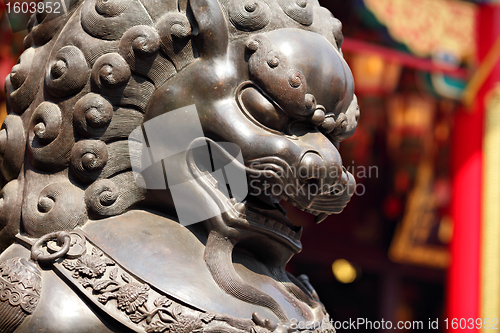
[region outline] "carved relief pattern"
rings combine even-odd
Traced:
[[[35,264],[23,258],[14,258],[0,263],[0,328],[2,332],[9,333],[14,332],[27,316],[33,313],[39,303],[42,284],[41,274]]]
[[[306,26],[313,24],[313,13],[312,4],[307,0],[278,0],[281,7],[286,14],[288,16],[299,23]]]
[[[38,237],[49,231],[70,229],[87,221],[89,217],[99,218],[120,214],[145,197],[145,191],[136,185],[128,158],[127,138],[131,131],[142,123],[144,110],[154,91],[195,59],[192,43],[191,24],[185,13],[168,1],[153,7],[140,0],[66,0],[67,12],[59,17],[52,15],[33,15],[28,26],[29,34],[24,41],[25,51],[6,79],[5,85],[9,116],[0,133],[0,168],[3,184],[20,177],[20,188],[32,188],[30,195],[20,196],[24,229],[29,236]],[[66,183],[69,177],[84,194],[83,198],[80,192],[72,201],[80,200],[75,209],[52,209],[51,201],[62,200],[58,192],[45,200],[44,188],[60,187],[59,183]],[[19,219],[10,218],[1,225],[13,225],[11,229],[0,234],[0,243],[10,244],[14,233],[20,230]],[[23,162],[28,160],[32,167],[28,172],[22,170]],[[57,223],[37,223],[50,218]],[[64,26],[66,33],[59,34]]]
[[[123,268],[94,245],[87,239],[85,246],[86,253],[75,259],[66,259],[60,264],[54,264],[55,268],[63,271],[70,281],[81,286],[85,291],[86,296],[93,302],[100,305],[109,314],[136,332],[159,333],[167,332],[174,333],[205,332],[250,333],[268,333],[272,332],[281,333],[296,331],[309,332],[300,328],[292,329],[287,325],[278,325],[254,313],[251,319],[240,319],[214,313],[202,311],[183,304],[161,293],[154,288]],[[331,333],[335,331],[321,327],[313,331],[317,333]]]
[[[88,244],[87,253],[74,260],[67,259],[63,261],[62,266],[72,273],[72,277],[85,289],[91,291],[88,295],[103,305],[113,314],[119,313],[123,319],[127,319],[129,324],[137,330],[147,332],[192,332],[201,329],[215,319],[215,315],[194,310],[179,304],[152,289],[149,285],[132,276],[96,247]],[[225,331],[236,332],[239,330],[228,327]]]
[[[288,27],[298,27],[302,29],[319,32],[325,36],[332,44],[336,45],[340,48],[342,42],[339,37],[342,37],[340,21],[334,18],[328,10],[324,8],[315,0],[278,0],[274,1],[268,0],[219,0],[223,8],[227,13],[228,20],[230,24],[231,39],[241,38],[243,36],[249,36],[254,32],[262,33],[280,28],[284,25]]]
[[[6,79],[6,84],[5,84],[7,99],[10,103],[13,113],[22,114],[31,103],[35,97],[39,87],[37,80],[34,77],[33,63],[35,62],[35,49],[30,48],[23,52],[23,53],[20,57],[17,64],[12,68],[11,73]]]
[[[271,15],[271,11],[268,4],[262,1],[256,0],[241,1],[237,0],[233,0],[229,5],[228,12],[229,10],[229,19],[232,24],[239,29],[245,31],[255,31],[263,28],[270,23]]]
[[[29,205],[23,207],[22,215],[24,226],[33,232],[42,235],[50,232],[54,230],[71,230],[80,225],[83,225],[85,221],[85,206],[83,196],[83,191],[68,181],[54,182],[44,187],[38,196],[33,195]]]
[[[89,69],[84,55],[81,50],[74,46],[69,45],[60,49],[56,54],[54,59],[50,61],[46,72],[45,81],[47,89],[52,95],[60,97],[68,96],[76,93],[80,91],[88,81],[89,73]]]
[[[24,128],[21,117],[14,115],[7,116],[2,125],[0,131],[0,169],[6,180],[11,180],[17,177],[21,169],[24,159],[24,155],[26,143],[26,138]]]
[[[21,215],[21,195],[19,194],[22,190],[19,185],[19,182],[16,178],[5,185],[0,192],[0,250],[5,249],[13,241],[18,228]]]
[[[22,258],[16,258],[0,263],[0,301],[8,301],[13,306],[20,305],[23,310],[30,314],[34,311],[39,301],[41,289],[41,274],[33,264]]]
[[[114,261],[111,260],[105,257],[103,257],[103,253],[95,248],[93,248],[91,254],[86,254],[79,258],[75,261],[66,261],[62,264],[68,269],[74,271],[73,277],[78,278],[78,277],[87,278],[94,278],[102,276],[106,271],[107,265],[115,265]]]

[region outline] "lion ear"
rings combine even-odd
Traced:
[[[189,4],[197,26],[193,28],[195,34],[194,41],[201,58],[209,58],[220,57],[226,54],[228,45],[228,34],[229,36],[226,20],[217,0],[190,0]]]

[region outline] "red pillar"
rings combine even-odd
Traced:
[[[454,223],[454,231],[451,246],[451,264],[449,270],[447,297],[447,316],[450,325],[453,318],[479,318],[480,249],[481,180],[482,164],[482,110],[476,107],[473,114],[467,114],[463,111],[455,118],[452,165],[453,179],[453,198],[451,212]]]
[[[497,62],[493,70],[481,87],[470,110],[459,112],[456,117],[454,130],[452,164],[453,197],[451,210],[454,223],[454,234],[450,249],[452,258],[451,265],[448,273],[447,296],[447,317],[451,325],[452,318],[481,318],[481,210],[483,157],[484,113],[484,100],[487,94],[500,79],[500,63]],[[486,56],[495,42],[500,36],[500,6],[480,5],[477,21],[477,61],[482,61]],[[475,329],[467,331],[480,332]]]

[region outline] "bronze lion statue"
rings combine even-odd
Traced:
[[[290,221],[280,203],[281,199],[316,216],[316,223],[342,211],[353,193],[355,179],[343,168],[338,145],[355,131],[359,115],[352,75],[343,57],[341,23],[314,0],[63,0],[64,13],[36,13],[30,21],[23,54],[6,79],[5,86],[9,113],[0,130],[0,167],[2,180],[0,222],[0,332],[205,332],[218,333],[318,331],[334,332],[328,315],[306,276],[295,277],[285,271],[285,265],[301,248],[301,228]]]

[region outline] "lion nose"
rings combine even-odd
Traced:
[[[298,173],[299,177],[303,182],[308,183],[320,180],[326,178],[327,170],[325,162],[322,157],[318,154],[313,152],[307,152],[302,158],[299,164],[299,168]]]

